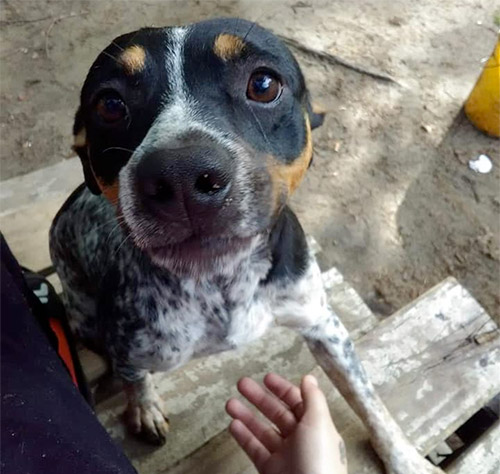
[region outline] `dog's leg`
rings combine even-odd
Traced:
[[[332,311],[328,310],[324,318],[315,321],[315,325],[301,330],[312,352],[323,369],[366,426],[370,434],[374,448],[384,463],[389,474],[434,474],[443,472],[422,457],[408,440],[379,397],[367,377],[359,359],[355,353],[353,343],[347,331],[338,317]]]
[[[152,444],[163,445],[166,441],[167,434],[169,430],[169,423],[163,401],[156,391],[153,382],[151,374],[146,371],[134,371],[134,380],[131,382],[129,374],[124,380],[124,388],[127,398],[127,407],[124,413],[124,421],[129,431],[133,434],[137,435]]]

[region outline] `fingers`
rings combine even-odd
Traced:
[[[287,405],[288,405],[299,421],[303,414],[303,405],[301,392],[298,387],[282,377],[271,372],[264,377],[264,383],[266,387]]]
[[[302,380],[300,388],[304,405],[304,419],[307,419],[313,422],[327,419],[331,419],[330,413],[325,396],[318,386],[318,383],[315,377],[311,375],[306,375]]]
[[[283,436],[286,437],[295,429],[297,422],[294,414],[279,400],[273,395],[268,393],[258,384],[250,378],[245,377],[238,382],[238,389],[242,395],[258,409],[273,423],[277,426]]]
[[[236,441],[245,452],[258,470],[260,471],[265,462],[270,458],[270,454],[267,450],[245,425],[242,421],[236,419],[231,422],[229,429],[230,433]]]
[[[252,433],[269,452],[275,452],[282,446],[282,438],[273,427],[258,420],[255,414],[251,410],[238,400],[234,398],[229,400],[226,406],[226,410],[229,415],[235,419],[240,420]]]

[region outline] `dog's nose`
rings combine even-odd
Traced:
[[[183,214],[187,211],[190,215],[201,216],[217,212],[223,205],[231,186],[232,169],[230,156],[226,151],[210,146],[185,146],[187,147],[154,151],[141,159],[136,170],[137,186],[143,202],[150,210],[169,215]]]

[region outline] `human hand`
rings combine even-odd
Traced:
[[[316,379],[310,375],[303,377],[300,388],[275,374],[268,374],[264,379],[264,383],[271,393],[266,391],[252,379],[245,377],[238,382],[238,390],[249,401],[269,420],[278,428],[259,420],[255,413],[234,397],[226,403],[226,411],[233,419],[230,425],[230,433],[246,453],[260,474],[347,474],[347,465],[344,444],[333,423],[323,392],[319,389]]]

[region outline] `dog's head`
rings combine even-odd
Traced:
[[[312,111],[302,74],[296,61],[282,42],[271,33],[253,23],[235,18],[206,21],[185,27],[147,28],[118,37],[98,57],[90,69],[81,94],[81,103],[74,126],[75,148],[82,161],[87,186],[96,194],[102,193],[117,206],[136,245],[148,253],[155,262],[178,271],[203,271],[245,250],[259,236],[269,231],[287,200],[300,183],[312,159],[311,129],[321,124],[323,117]]]

